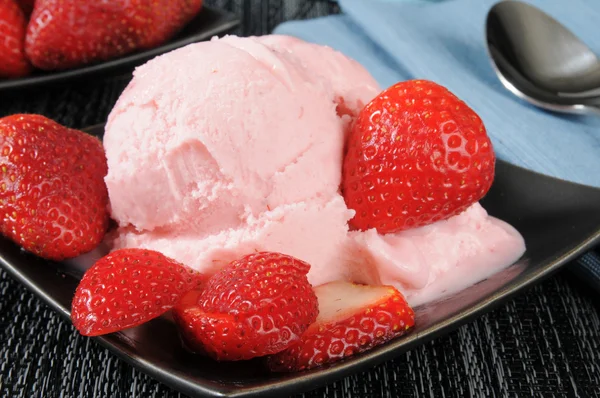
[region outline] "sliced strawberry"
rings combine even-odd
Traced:
[[[491,186],[494,176],[495,157],[490,140],[481,119],[473,110],[444,87],[426,80],[415,80],[398,83],[387,89],[369,103],[359,114],[350,132],[343,168],[342,189],[347,206],[357,212],[350,222],[351,226],[360,230],[375,228],[381,233],[391,233],[428,224],[458,214],[483,197]]]
[[[0,78],[5,77],[10,78],[21,77],[30,73],[32,69],[29,62],[25,57],[24,46],[27,21],[23,12],[14,0],[0,0]]]
[[[48,259],[57,260],[74,257],[94,249],[102,240],[108,227],[108,195],[104,180],[107,170],[106,157],[101,143],[97,138],[74,129],[70,129],[40,115],[14,115],[0,119],[0,199],[1,233],[34,254]]]
[[[26,35],[25,50],[31,63],[40,69],[49,70],[70,68],[118,57],[137,50],[155,47],[172,37],[177,32],[198,13],[202,5],[202,0],[115,0],[93,1],[69,0],[36,0]]]
[[[187,292],[200,286],[205,279],[203,275],[155,251],[142,249],[120,249],[109,254],[96,262],[84,275],[73,298],[71,316],[74,325],[82,335],[95,336],[110,333],[137,326],[161,315],[176,305]]]
[[[319,286],[314,289],[319,302],[319,315],[315,323],[310,326],[301,338],[300,342],[281,352],[271,356],[267,360],[268,367],[273,371],[282,372],[299,371],[338,361],[377,346],[406,333],[414,324],[414,312],[408,305],[401,293],[391,286],[375,286],[359,285],[340,281]]]
[[[283,350],[299,340],[301,335],[316,318],[318,313],[317,299],[306,276],[310,268],[307,263],[283,254],[263,252],[249,255],[231,263],[211,278],[201,292],[192,292],[173,310],[173,316],[188,347],[194,351],[204,353],[218,360],[241,360],[274,353]]]

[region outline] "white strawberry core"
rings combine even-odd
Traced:
[[[327,322],[347,318],[370,307],[384,299],[394,292],[392,288],[384,286],[376,286],[358,285],[346,282],[340,281],[325,284],[317,287],[314,290],[317,297],[319,305],[319,313],[316,323]]]

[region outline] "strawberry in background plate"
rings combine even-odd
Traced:
[[[104,180],[107,170],[106,157],[101,143],[97,138],[77,130],[65,127],[43,116],[22,114],[0,118],[0,232],[26,250],[46,259],[59,260],[75,257],[94,249],[102,241],[108,226],[108,195]]]
[[[187,346],[194,351],[206,354],[218,360],[242,360],[275,353],[285,349],[299,340],[302,334],[311,323],[315,321],[318,311],[317,299],[306,276],[310,268],[308,264],[295,258],[278,253],[261,252],[249,255],[231,263],[209,279],[203,290],[190,292],[173,311],[173,317]]]
[[[27,23],[25,16],[22,11],[14,0],[0,0],[0,78],[12,78],[25,76],[31,72],[31,67],[25,56],[24,48],[25,34]]]
[[[433,82],[424,80],[413,80],[395,84],[381,93],[361,110],[350,132],[343,168],[342,189],[346,204],[357,213],[350,223],[354,228],[361,230],[376,228],[379,233],[391,233],[428,224],[458,214],[483,197],[489,189],[494,177],[495,157],[491,143],[481,119],[470,107],[445,88]]]
[[[137,326],[161,315],[176,305],[187,292],[199,286],[205,281],[203,275],[155,251],[142,249],[120,249],[109,254],[97,261],[84,275],[78,286],[72,302],[71,316],[74,325],[81,334],[88,336],[95,336],[110,333]]]
[[[91,63],[108,60],[134,51],[155,47],[169,39],[198,13],[202,5],[202,0],[131,0],[126,2],[117,0],[91,1],[67,0],[36,0],[27,30],[25,49],[27,55],[32,64],[40,69],[49,70],[72,68]]]
[[[298,343],[283,351],[267,358],[267,365],[273,371],[281,372],[302,371],[340,360],[368,350],[406,333],[414,324],[414,312],[408,305],[401,293],[391,286],[378,286],[360,285],[340,281],[322,285],[314,288],[319,304],[319,316],[303,335]]]

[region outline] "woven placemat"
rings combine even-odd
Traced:
[[[491,396],[532,397],[600,396],[600,336],[599,297],[562,274],[558,274],[522,294],[503,306],[456,331],[374,368],[297,397],[486,397]],[[90,339],[79,336],[70,325],[4,273],[0,271],[0,397],[169,397],[185,397],[134,369],[108,352]],[[0,116],[21,112],[41,113],[71,127],[81,127],[105,121],[108,113],[128,81],[128,76],[69,87],[62,87],[19,94],[0,94]],[[238,34],[253,35],[269,33],[279,22],[290,19],[311,18],[339,11],[335,3],[328,1],[266,0],[207,0],[206,4],[234,11],[243,18]]]

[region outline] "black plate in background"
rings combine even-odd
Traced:
[[[430,303],[416,308],[416,327],[410,334],[389,343],[326,368],[286,375],[269,374],[261,368],[260,362],[219,363],[190,354],[181,347],[174,325],[164,318],[158,318],[140,327],[98,338],[99,342],[133,366],[178,390],[195,397],[280,397],[312,389],[383,362],[456,328],[508,300],[511,296],[543,278],[600,241],[600,190],[550,178],[498,160],[495,180],[491,190],[482,203],[489,213],[510,223],[524,236],[527,247],[526,253],[517,263],[485,280],[441,301]],[[70,302],[78,281],[77,277],[57,271],[65,265],[46,261],[24,252],[6,239],[0,239],[0,265],[62,315],[69,319]],[[102,134],[102,126],[90,131],[98,135]]]
[[[239,25],[239,19],[231,13],[221,10],[203,6],[199,14],[186,25],[184,29],[164,45],[147,50],[133,53],[111,60],[100,63],[69,70],[52,72],[36,70],[33,74],[26,77],[15,79],[0,79],[0,92],[18,89],[25,89],[36,88],[52,84],[66,83],[84,78],[97,77],[111,74],[131,72],[134,67],[142,64],[154,57],[192,43],[209,39],[213,36],[229,33]]]

